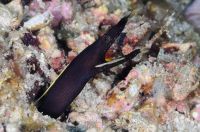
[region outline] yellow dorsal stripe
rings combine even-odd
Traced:
[[[69,65],[67,65],[58,76],[51,84],[48,88],[42,95],[43,96],[39,96],[41,97],[36,101],[35,102],[36,105],[40,99],[41,101],[41,98],[43,98],[51,88],[54,84],[59,78],[61,76],[68,66]]]

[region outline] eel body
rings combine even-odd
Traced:
[[[87,82],[98,73],[102,71],[100,67],[95,67],[103,62],[105,54],[109,48],[118,36],[120,35],[124,28],[128,20],[128,16],[127,16],[123,18],[117,24],[109,29],[103,36],[98,39],[79,54],[69,65],[60,75],[58,79],[56,80],[36,103],[36,105],[39,111],[43,113],[44,115],[48,115],[53,118],[56,118],[60,116],[78,95],[82,90]],[[135,56],[139,53],[139,49],[133,53],[125,57],[128,58],[131,56]],[[111,63],[111,67],[115,66]]]

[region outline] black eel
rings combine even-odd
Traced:
[[[121,33],[123,30],[128,20],[129,15],[124,17],[123,17],[118,23],[110,28],[103,36],[99,37],[96,41],[81,52],[69,65],[59,76],[43,95],[36,101],[36,105],[37,109],[45,115],[48,115],[53,118],[57,118],[64,113],[66,109],[78,95],[82,90],[87,82],[98,73],[122,63],[134,57],[141,52],[140,51],[139,49],[134,50],[133,52],[113,62],[102,64],[106,53],[109,48],[114,42]]]

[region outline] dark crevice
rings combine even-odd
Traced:
[[[1,3],[3,4],[7,4],[12,1],[10,0],[0,0]]]
[[[157,57],[160,50],[160,45],[156,43],[152,45],[148,53],[148,55],[152,56],[153,57]]]
[[[22,4],[23,6],[28,5],[34,0],[22,0]]]
[[[5,123],[2,123],[3,128],[3,132],[7,132]]]
[[[63,49],[66,56],[71,49],[67,46],[67,39],[69,36],[70,35],[74,36],[73,35],[75,34],[69,34],[72,32],[68,31],[67,31],[61,28],[62,24],[61,23],[56,27],[54,27],[54,32],[55,30],[54,35],[55,36],[58,46],[59,49]],[[66,34],[66,36],[60,36],[59,38],[59,34]]]
[[[66,122],[68,118],[70,112],[71,114],[72,110],[71,107],[70,105],[60,117],[60,121],[62,122]],[[78,123],[78,122],[75,121],[73,124],[76,126],[80,125]]]
[[[123,68],[121,72],[117,74],[111,86],[113,87],[119,82],[122,80],[126,79],[125,78],[131,70],[134,65],[130,62],[128,62],[124,68]]]

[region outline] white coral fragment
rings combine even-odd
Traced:
[[[48,25],[53,19],[53,17],[51,13],[47,11],[48,12],[45,12],[42,14],[37,15],[33,17],[29,20],[24,23],[24,27],[30,30],[37,30],[42,28]]]
[[[10,9],[2,4],[0,4],[0,32],[5,31],[9,31],[12,21],[13,17],[11,12]]]

